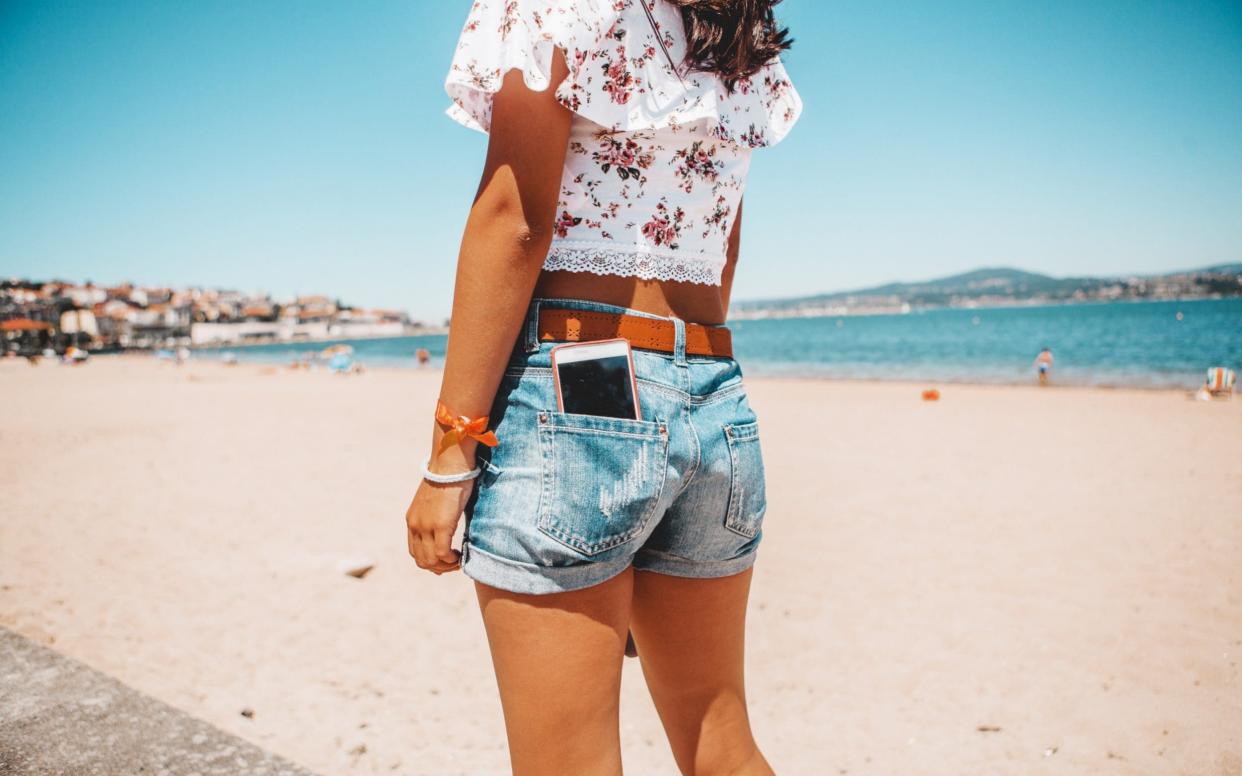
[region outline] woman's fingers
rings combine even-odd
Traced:
[[[441,564],[441,561],[437,558],[434,537],[432,530],[425,530],[420,533],[420,563],[429,569],[433,569]]]
[[[410,525],[409,521],[406,521],[405,532],[405,540],[407,545],[410,545],[410,557],[416,561],[419,560],[419,550],[416,549],[419,544],[419,532],[414,525]]]
[[[463,507],[464,499],[458,489],[420,488],[406,513],[408,550],[420,568],[439,574],[460,569],[460,554],[451,548],[451,540]]]
[[[459,564],[460,554],[451,548],[451,540],[456,528],[456,524],[449,526],[437,526],[434,533],[433,544],[435,554],[438,560],[449,565]]]
[[[450,563],[442,560],[437,556],[434,536],[425,532],[419,532],[412,528],[408,530],[409,538],[410,553],[415,559],[417,565],[422,569],[438,573],[455,570],[461,566],[458,558],[454,557]]]

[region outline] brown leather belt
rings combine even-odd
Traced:
[[[673,353],[675,340],[675,323],[668,318],[651,318],[629,314],[540,307],[538,322],[538,339],[543,340],[585,341],[623,337],[629,341],[632,347]],[[698,355],[732,357],[731,331],[723,325],[715,326],[685,322],[686,355]]]

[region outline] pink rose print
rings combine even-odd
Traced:
[[[605,78],[602,89],[609,94],[612,100],[618,104],[626,104],[629,100],[636,80],[626,67],[623,48],[619,48],[617,52],[619,56],[617,60],[612,62],[605,61],[603,67]]]
[[[504,40],[517,22],[517,15],[519,3],[518,0],[510,0],[505,4],[504,17],[498,30],[501,40]]]
[[[675,250],[678,246],[676,242],[679,235],[679,229],[685,215],[683,210],[679,205],[670,216],[667,206],[663,201],[657,205],[657,213],[650,221],[643,225],[642,234],[658,246],[663,245]]]
[[[757,129],[753,123],[749,127],[748,131],[742,134],[741,139],[743,143],[753,146],[762,146],[766,144],[763,129]]]
[[[597,136],[601,144],[600,149],[592,153],[593,160],[600,165],[600,169],[607,174],[614,166],[618,175],[622,180],[641,179],[641,169],[649,168],[653,160],[653,154],[645,151],[632,139],[627,139],[623,142],[610,134],[601,133]]]
[[[560,104],[569,109],[576,112],[580,110],[581,105],[581,101],[575,87],[571,87],[574,89],[568,96],[557,95],[557,100]]]
[[[728,224],[728,219],[732,209],[724,196],[718,196],[716,200],[714,211],[703,219],[707,228],[702,232],[702,236],[705,240],[710,237],[713,228],[717,228],[723,233],[727,234]]]
[[[674,158],[679,163],[674,172],[682,181],[681,188],[688,193],[692,192],[694,180],[698,178],[711,182],[716,181],[720,168],[723,168],[723,162],[717,162],[715,158],[717,146],[713,143],[708,151],[703,149],[703,141],[696,141],[688,148],[680,149],[675,153]]]
[[[767,75],[764,79],[764,84],[768,87],[770,94],[770,98],[773,100],[780,98],[792,85],[787,79]]]
[[[557,236],[564,238],[568,236],[568,229],[581,223],[583,219],[580,217],[574,217],[567,211],[563,211],[554,226],[555,232]]]

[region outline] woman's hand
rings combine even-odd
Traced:
[[[407,533],[409,551],[419,567],[437,574],[460,569],[460,553],[451,548],[451,540],[474,486],[474,479],[456,483],[434,483],[423,479],[406,513]]]

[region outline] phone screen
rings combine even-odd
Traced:
[[[557,369],[564,412],[634,419],[637,415],[630,373],[629,360],[624,354],[602,358],[563,363],[559,363]]]

